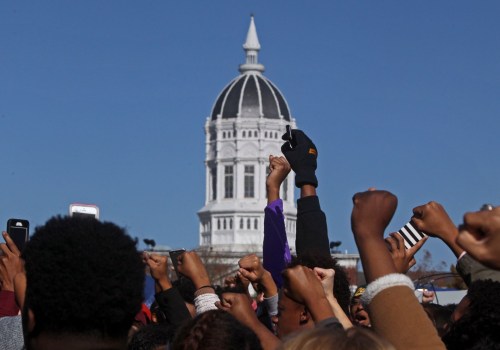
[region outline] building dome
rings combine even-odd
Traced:
[[[254,118],[283,119],[287,121],[291,119],[289,107],[284,97],[277,87],[268,79],[261,74],[264,70],[264,66],[258,62],[258,52],[260,49],[260,44],[258,39],[253,17],[252,15],[250,26],[245,43],[243,47],[246,53],[246,62],[240,65],[239,70],[241,74],[228,84],[219,95],[212,110],[211,119],[215,120],[219,118],[223,119],[240,118]]]
[[[222,92],[217,99],[211,114],[211,119],[214,120],[218,118],[226,119],[242,117],[245,118],[254,118],[283,119],[290,122],[290,112],[285,98],[275,85],[268,79],[259,73],[247,73],[239,76],[229,83]]]

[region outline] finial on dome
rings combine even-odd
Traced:
[[[256,50],[256,51],[260,50],[260,45],[257,34],[256,28],[255,26],[253,14],[252,13],[249,29],[247,34],[246,41],[243,47],[246,50]]]
[[[260,44],[258,38],[253,14],[251,14],[251,20],[246,39],[246,42],[242,45],[246,53],[246,62],[239,67],[239,71],[242,73],[253,71],[254,72],[264,72],[264,66],[258,62],[258,52],[260,49]]]

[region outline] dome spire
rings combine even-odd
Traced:
[[[258,62],[258,53],[260,49],[260,44],[258,38],[253,14],[252,14],[248,31],[246,41],[243,45],[243,47],[246,53],[246,63],[239,65],[239,70],[242,74],[248,72],[258,72],[260,73],[264,71],[264,66]]]

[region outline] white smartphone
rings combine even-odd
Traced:
[[[72,203],[74,204],[70,204],[69,209],[69,216],[88,217],[92,217],[96,219],[99,219],[99,209],[96,205],[88,204]]]

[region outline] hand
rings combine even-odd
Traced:
[[[240,259],[238,263],[240,267],[238,271],[243,277],[247,278],[250,282],[255,283],[260,283],[266,271],[263,267],[259,258],[254,254],[250,254]]]
[[[457,228],[450,218],[442,205],[434,201],[432,201],[424,205],[418,206],[413,209],[413,213],[412,220],[416,227],[420,230],[431,236],[439,238],[446,242],[450,240],[454,240],[458,234]]]
[[[423,290],[422,295],[422,304],[429,303],[431,303],[435,298],[435,291]]]
[[[389,246],[389,250],[393,261],[396,268],[398,272],[404,274],[412,267],[417,263],[414,257],[416,253],[423,245],[426,241],[428,237],[425,237],[419,241],[412,247],[409,249],[405,249],[404,238],[398,233],[392,233],[385,240]]]
[[[335,270],[333,269],[325,269],[317,267],[315,267],[313,271],[314,271],[317,277],[320,281],[322,285],[325,295],[328,298],[335,299],[335,297],[333,293],[334,283]]]
[[[182,274],[191,280],[195,286],[196,289],[206,286],[210,285],[210,280],[208,274],[204,265],[197,253],[193,251],[183,253],[183,254],[178,257],[178,272]]]
[[[488,211],[483,211],[467,213],[464,215],[463,224],[460,229],[456,242],[472,256],[476,260],[494,269],[500,269],[500,206]]]
[[[14,291],[14,277],[19,273],[24,273],[24,262],[20,257],[21,253],[7,232],[2,232],[2,234],[6,243],[0,244],[0,248],[3,254],[0,257],[0,275],[1,289],[8,291]]]
[[[270,349],[276,349],[280,344],[279,339],[265,327],[258,319],[250,304],[250,300],[246,295],[237,293],[223,293],[221,297],[221,301],[214,303],[218,308],[227,312],[234,316],[239,321],[252,330],[258,337],[263,349],[265,350]]]
[[[284,292],[288,297],[297,302],[308,306],[320,299],[327,299],[322,285],[315,272],[307,267],[299,265],[283,270]]]
[[[283,183],[291,170],[290,165],[284,156],[277,157],[270,155],[269,158],[269,165],[270,173],[266,180],[266,187],[268,195],[268,201],[271,202],[279,198],[279,192],[281,184]]]
[[[265,270],[259,258],[254,254],[250,254],[240,259],[239,264],[240,268],[238,274],[242,277],[247,279],[252,283],[258,283],[262,288],[264,292],[264,297],[270,297],[277,294],[278,290],[276,285],[269,271]]]
[[[168,258],[165,256],[160,256],[162,255],[144,253],[143,258],[150,270],[150,273],[152,277],[159,286],[161,290],[166,290],[172,287],[170,279],[168,277]]]
[[[318,182],[315,173],[317,166],[317,162],[318,152],[316,147],[309,137],[301,130],[294,129],[292,132],[292,141],[284,143],[281,148],[282,152],[290,164],[296,174],[295,181],[296,187],[301,187],[306,184],[310,184],[317,188]],[[283,140],[288,141],[289,136],[286,132],[282,137]]]
[[[223,293],[220,302],[216,302],[216,306],[220,309],[225,311],[231,314],[237,319],[248,327],[252,328],[255,322],[259,322],[253,309],[251,305],[250,300],[247,295],[239,293]]]
[[[356,239],[370,238],[375,235],[382,239],[383,233],[387,226],[390,222],[395,212],[397,205],[397,197],[386,191],[374,190],[355,194],[353,198],[354,205],[351,217],[351,222],[352,230]]]

